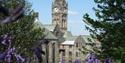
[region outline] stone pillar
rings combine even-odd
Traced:
[[[55,42],[55,63],[59,63],[59,43],[57,42]]]
[[[50,41],[49,45],[48,43],[49,47],[48,45],[49,49],[49,56],[48,54],[49,63],[52,63],[52,41]]]
[[[59,63],[59,47],[58,42],[54,41],[50,41],[48,45],[49,50],[48,48],[49,51],[48,54],[49,52],[48,57],[48,62],[51,63]]]

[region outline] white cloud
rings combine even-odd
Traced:
[[[78,12],[69,10],[68,13],[70,15],[78,15]]]

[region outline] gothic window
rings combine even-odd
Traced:
[[[63,19],[62,22],[61,26],[63,27]]]
[[[64,47],[64,45],[61,46]]]
[[[66,16],[64,13],[62,16],[63,21],[64,19],[65,21]]]
[[[64,7],[64,13],[67,13],[67,9],[68,8]]]
[[[53,8],[52,9],[53,14],[52,12],[53,17],[52,18],[56,19],[52,21],[58,21],[54,24],[60,24],[58,25],[62,28],[64,28],[68,25],[66,25],[67,23],[65,22],[67,19],[67,8],[68,10],[67,6],[68,8],[67,4],[68,5],[65,0],[55,0],[52,4]],[[66,24],[65,24],[65,23],[66,23]]]
[[[69,60],[69,63],[72,63],[72,60]]]
[[[72,45],[69,45],[69,48],[72,48]]]
[[[52,55],[53,59],[53,63],[55,63],[55,43],[53,43],[52,48],[53,48],[52,52],[53,56]]]
[[[64,20],[62,20],[62,27],[66,26],[64,24]]]
[[[76,43],[76,47],[78,47],[78,43]]]
[[[69,51],[69,55],[71,58],[72,54],[72,53],[73,52]]]
[[[76,57],[78,57],[78,52],[76,52]]]
[[[62,55],[65,56],[65,52],[62,52]]]
[[[65,23],[65,27],[67,27],[67,24],[65,20],[64,25]]]

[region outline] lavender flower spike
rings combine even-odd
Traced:
[[[18,62],[19,62],[23,63],[25,60],[23,57],[18,54],[15,54],[15,56]]]
[[[15,52],[15,48],[9,48],[7,51],[7,55],[5,57],[5,61],[9,63],[12,61],[12,57]]]
[[[6,33],[8,34],[6,34],[2,36],[1,37],[1,42],[2,44],[7,46],[11,45],[11,38],[10,34]]]
[[[5,53],[0,53],[0,61],[4,60],[4,59],[6,55]]]
[[[94,53],[90,53],[87,55],[86,62],[87,63],[100,63],[98,59]]]
[[[106,58],[104,63],[112,63],[111,60],[111,58]]]

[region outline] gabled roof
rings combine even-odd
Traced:
[[[65,39],[65,40],[76,41],[74,40],[78,37],[77,36],[73,36],[71,32],[70,31],[66,31],[63,36]]]
[[[60,44],[67,45],[74,45],[74,42],[76,41],[65,41],[62,43]]]
[[[51,24],[44,24],[43,26],[50,31],[54,31],[54,30],[56,26],[57,25]]]
[[[44,30],[45,38],[45,39],[49,39],[56,40],[57,38],[54,34],[42,25],[40,21],[35,21],[34,26],[35,24],[35,28],[37,28],[46,29]]]
[[[81,39],[82,37],[83,39],[86,43],[95,43],[97,41],[89,35],[80,35]]]
[[[54,40],[58,39],[53,33],[46,29],[45,30],[45,35],[46,33],[45,39],[50,39]]]
[[[72,37],[67,37],[66,40],[70,40],[75,41],[77,37],[78,36],[70,36]]]
[[[71,32],[70,31],[66,31],[63,36],[64,38],[67,37],[72,37],[73,36]]]

